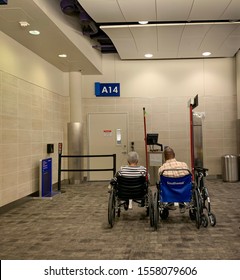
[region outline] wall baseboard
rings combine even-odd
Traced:
[[[0,207],[0,214],[6,213],[7,212],[17,207],[30,201],[34,198],[38,198],[39,196],[39,191],[37,191],[33,193],[25,197],[24,197]],[[58,189],[58,184],[56,183],[55,182],[52,186],[52,190],[55,191],[59,190]],[[66,179],[61,181],[62,184],[67,184],[68,182],[68,180]]]

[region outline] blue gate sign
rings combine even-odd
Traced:
[[[120,83],[103,83],[95,82],[95,94],[97,97],[101,97],[104,96],[104,97],[108,96],[112,97],[113,96],[120,96]]]
[[[40,160],[40,181],[39,192],[39,196],[44,197],[51,197],[52,195],[52,158],[46,158],[48,159],[44,159]]]

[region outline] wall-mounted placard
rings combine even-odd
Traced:
[[[103,83],[95,82],[95,95],[98,97],[113,97],[120,96],[120,83]]]

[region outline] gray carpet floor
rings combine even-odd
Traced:
[[[179,209],[170,212],[169,218],[165,221],[160,221],[160,228],[156,232],[150,226],[149,219],[146,215],[145,208],[141,208],[134,204],[132,210],[122,211],[121,216],[117,218],[113,228],[109,227],[107,218],[108,202],[108,191],[106,182],[84,183],[80,185],[63,185],[61,193],[56,195],[51,199],[37,199],[29,198],[15,207],[2,209],[0,215],[0,260],[35,260],[40,259],[45,260],[49,259],[64,260],[126,260],[130,259],[171,260],[185,259],[194,260],[240,260],[240,183],[225,183],[220,180],[206,180],[210,195],[212,210],[218,220],[215,228],[210,225],[206,228],[197,229],[194,222],[190,220],[188,213],[180,214]]]

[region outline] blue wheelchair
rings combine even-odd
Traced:
[[[198,230],[202,224],[205,228],[207,225],[207,217],[203,213],[203,206],[202,202],[201,193],[198,188],[198,185],[192,181],[192,175],[190,171],[186,169],[165,169],[160,176],[160,180],[157,185],[157,189],[154,195],[153,201],[154,213],[153,217],[154,219],[154,229],[157,230],[159,226],[159,216],[162,220],[166,220],[168,218],[170,209],[169,205],[175,203],[184,204],[184,207],[189,210],[189,215],[191,220],[195,220]],[[188,174],[181,177],[174,178],[172,177],[168,177],[163,174],[169,171],[180,171],[180,170]]]

